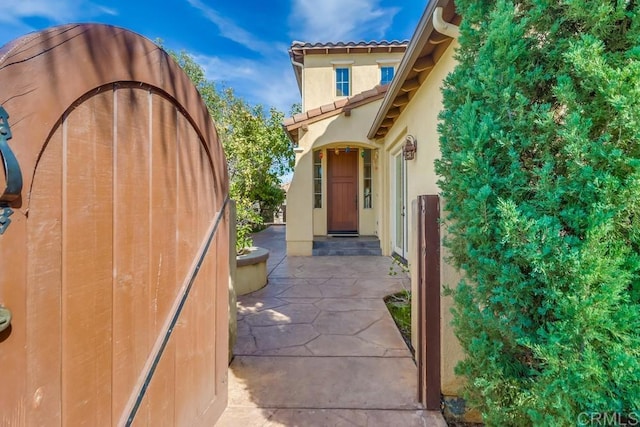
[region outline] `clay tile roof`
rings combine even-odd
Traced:
[[[335,107],[334,103],[330,103],[332,104],[328,104],[320,106],[321,113],[325,113],[331,111],[335,109]]]
[[[409,41],[407,40],[395,40],[389,41],[383,40],[381,41],[362,41],[356,42],[352,41],[348,42],[339,42],[313,43],[298,41],[292,41],[291,50],[300,49],[328,49],[350,47],[362,47],[366,48],[370,47],[374,48],[383,47],[406,47]]]
[[[342,98],[344,99],[340,99],[334,102],[335,106],[336,109],[340,108],[344,106],[349,102],[349,98]],[[352,98],[355,98],[359,95],[356,95]]]
[[[298,41],[292,42],[289,52],[295,76],[300,90],[302,81],[301,68],[295,64],[303,64],[306,55],[339,54],[343,53],[348,54],[365,54],[377,52],[389,52],[404,53],[409,45],[409,40],[393,40],[389,41],[384,40],[380,41],[338,42],[313,43]]]
[[[294,122],[301,122],[309,118],[307,113],[305,111],[304,113],[300,113],[293,116]]]

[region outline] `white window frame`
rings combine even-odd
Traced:
[[[408,257],[408,233],[407,186],[407,165],[403,155],[402,148],[390,157],[390,169],[392,172],[391,188],[392,202],[390,207],[391,213],[390,217],[392,218],[391,227],[392,251],[404,259]],[[402,235],[398,235],[399,228]],[[403,240],[399,243],[400,238]],[[401,182],[398,182],[399,178]]]
[[[400,61],[399,59],[379,59],[375,61],[378,64],[380,72],[380,83],[382,80],[381,69],[384,67],[393,67],[394,69],[394,78],[399,65]]]
[[[387,64],[380,64],[379,68],[380,72],[380,82],[378,82],[382,85],[391,83],[391,82],[395,76],[396,68],[395,66]],[[390,80],[384,83],[383,82],[383,77],[382,73],[383,69],[386,69],[389,68],[393,70],[393,74]]]
[[[342,61],[333,61],[331,62],[334,67],[334,83],[335,93],[334,91],[336,97],[346,97],[351,96],[352,90],[352,64],[355,62],[352,60],[346,60]],[[348,94],[341,93],[343,94],[338,93],[338,69],[347,69],[347,76]]]
[[[335,96],[340,97],[347,97],[351,95],[351,67],[336,67],[334,75],[335,75]],[[346,81],[342,80],[339,80],[338,71],[346,71],[347,76]],[[345,94],[343,89],[345,84],[347,89],[346,94]]]

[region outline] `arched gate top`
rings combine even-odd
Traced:
[[[70,108],[82,98],[111,84],[124,83],[150,86],[171,99],[193,125],[206,149],[213,167],[216,197],[225,197],[228,192],[227,168],[222,147],[219,141],[215,127],[203,101],[190,79],[165,51],[149,40],[129,30],[102,24],[75,24],[55,27],[21,37],[0,48],[0,103],[8,112],[13,138],[10,144],[21,166],[24,182],[22,199],[15,200],[13,206],[18,207],[29,202],[24,193],[30,188],[37,162],[52,130]]]

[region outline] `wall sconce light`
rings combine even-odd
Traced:
[[[404,159],[407,160],[412,160],[415,158],[415,154],[417,150],[417,140],[412,135],[408,135],[405,140],[405,143],[403,147],[403,151]]]

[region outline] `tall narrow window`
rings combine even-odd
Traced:
[[[314,201],[314,208],[322,208],[322,150],[318,150],[313,152],[313,158],[314,162],[313,169]]]
[[[394,76],[394,67],[392,66],[381,66],[380,69],[381,75],[380,84],[383,85],[387,84],[391,82]]]
[[[371,209],[372,207],[373,186],[372,185],[372,173],[371,150],[369,149],[363,149],[364,183],[364,209]]]
[[[336,96],[350,96],[350,68],[340,67],[335,69],[336,75]]]

